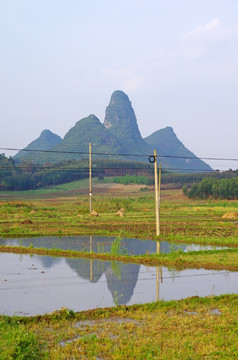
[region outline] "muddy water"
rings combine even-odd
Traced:
[[[0,239],[0,245],[20,246],[30,246],[48,248],[55,248],[67,250],[72,250],[89,252],[92,251],[97,253],[100,252],[111,252],[111,246],[115,241],[115,237],[87,236],[75,236],[71,237],[42,237],[15,239]],[[121,251],[123,251],[130,255],[141,255],[147,253],[156,253],[156,242],[151,240],[142,240],[127,238],[123,238],[120,243],[121,245]],[[177,250],[181,250],[185,252],[190,251],[206,250],[215,249],[219,249],[218,247],[204,246],[193,244],[188,245],[175,243],[173,244],[164,241],[160,241],[160,253],[168,253]]]
[[[226,271],[190,270],[177,271],[163,267],[147,267],[135,264],[123,264],[119,262],[106,262],[95,260],[64,258],[56,258],[48,256],[30,255],[23,255],[0,253],[0,313],[10,315],[16,314],[26,316],[51,312],[62,307],[66,307],[75,311],[111,306],[118,304],[129,304],[150,302],[159,299],[167,300],[184,298],[196,295],[200,296],[217,295],[225,293],[238,293],[238,273]]]

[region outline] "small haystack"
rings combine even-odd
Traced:
[[[124,212],[120,210],[119,210],[113,215],[116,216],[124,217]]]
[[[90,214],[90,216],[96,217],[100,215],[95,211],[93,209]]]
[[[21,224],[33,224],[33,222],[29,219],[27,219],[23,221],[22,220]]]
[[[238,219],[238,213],[236,212],[228,212],[222,216],[222,219],[230,220],[234,220]]]

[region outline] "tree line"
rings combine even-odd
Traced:
[[[32,190],[40,188],[44,188],[69,182],[84,179],[89,177],[89,168],[88,159],[78,160],[63,160],[57,163],[46,163],[42,165],[35,164],[30,161],[19,163],[15,163],[12,158],[7,158],[3,153],[0,157],[0,191],[13,191]],[[94,159],[92,166],[92,176],[101,179],[107,176],[124,176],[129,174],[133,176],[143,174],[147,174],[149,177],[153,172],[153,166],[150,164],[131,161],[127,161],[98,159]]]
[[[2,153],[0,156],[0,191],[32,190],[61,184],[77,180],[88,178],[89,174],[88,163],[88,159],[76,160],[63,160],[56,163],[46,163],[42,165],[35,164],[30,161],[16,164],[12,158],[8,158]],[[126,184],[130,182],[139,183],[149,185],[153,183],[154,175],[154,165],[148,162],[130,161],[126,160],[98,159],[93,159],[92,166],[92,176],[101,179],[108,176],[113,177],[120,177],[120,179],[115,180]],[[178,173],[162,169],[162,176],[161,181],[162,185],[169,184],[176,188],[187,187],[187,192],[193,196],[194,188],[192,189],[194,183],[198,183],[204,179],[208,178],[209,174],[205,173]],[[222,172],[215,171],[211,175],[213,179],[230,178],[237,177],[238,171],[230,171]]]
[[[197,198],[206,199],[210,197],[216,199],[225,199],[238,200],[238,176],[231,178],[218,179],[211,177],[206,178],[202,180],[202,181],[198,183],[194,183],[190,189],[186,186],[183,187],[183,193],[190,198]]]

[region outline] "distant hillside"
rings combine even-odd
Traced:
[[[211,170],[211,167],[204,162],[198,158],[194,159],[190,159],[186,158],[187,159],[175,158],[178,157],[197,157],[190,151],[189,151],[177,137],[172,128],[173,127],[167,127],[162,129],[155,132],[149,136],[144,139],[146,143],[156,150],[158,155],[164,155],[169,157],[163,158],[162,156],[161,160],[166,159],[169,168],[173,169],[186,170],[194,169],[207,170]]]
[[[58,144],[62,141],[62,138],[59,136],[46,129],[47,130],[43,130],[39,137],[28,145],[28,146],[24,149],[28,151],[21,151],[17,153],[14,157],[14,161],[19,161],[24,159],[26,161],[31,160],[34,162],[41,153],[32,152],[29,150],[50,150],[52,149]]]
[[[65,136],[62,142],[57,145],[53,150],[60,151],[66,151],[85,152],[88,154],[89,147],[89,143],[92,143],[93,151],[101,153],[118,153],[122,152],[122,148],[116,136],[115,136],[109,132],[95,115],[89,115],[89,116],[77,122],[74,127],[69,130]],[[79,155],[70,155],[70,158],[79,158]]]
[[[30,159],[35,163],[52,163],[64,160],[88,158],[88,143],[92,142],[92,151],[95,157],[131,160],[148,161],[148,156],[152,154],[155,148],[160,155],[172,156],[160,158],[160,162],[164,168],[175,169],[183,169],[188,172],[191,169],[198,169],[196,171],[211,170],[210,166],[199,159],[180,159],[175,157],[196,157],[193,153],[187,149],[177,137],[171,127],[159,130],[144,139],[141,136],[138,126],[136,117],[130,101],[128,97],[124,92],[117,90],[112,95],[106,111],[103,125],[95,115],[91,115],[76,122],[76,124],[68,131],[63,140],[58,136],[45,129],[41,134],[40,137],[27,146],[25,150],[52,150],[60,153],[52,153],[30,152],[20,151],[14,158],[14,160],[21,161]],[[115,155],[111,156],[106,154],[113,154]]]

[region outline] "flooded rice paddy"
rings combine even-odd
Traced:
[[[204,296],[238,292],[238,272],[197,269],[178,271],[164,267],[151,267],[135,264],[125,264],[117,262],[83,259],[79,259],[32,255],[24,255],[5,253],[0,253],[0,314],[13,315],[23,315],[27,316],[48,313],[63,307],[78,311],[121,304],[130,304],[151,302],[159,299],[168,300],[185,298],[191,296]]]
[[[91,236],[69,236],[67,237],[49,237],[19,238],[0,239],[0,245],[33,247],[50,249],[55,248],[65,250],[71,250],[97,253],[102,252],[111,253],[111,249],[117,238],[113,237]],[[129,255],[140,255],[148,253],[149,254],[156,253],[156,241],[148,240],[141,240],[130,238],[122,238],[120,241],[120,245],[121,251],[126,253]],[[193,251],[217,249],[222,249],[218,247],[192,244],[187,245],[187,244],[170,243],[165,241],[160,241],[160,252],[163,253],[180,250],[184,252]]]

